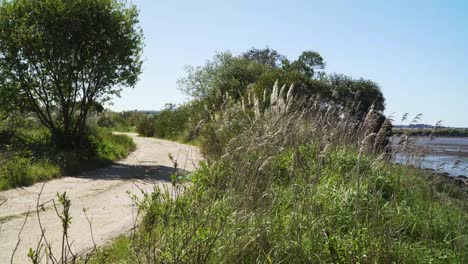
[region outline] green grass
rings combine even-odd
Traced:
[[[100,159],[105,160],[113,161],[124,158],[132,151],[135,150],[136,146],[131,138],[125,135],[119,134],[114,134],[108,130],[101,130],[93,136],[91,140],[95,146],[96,153],[96,157]]]
[[[359,158],[357,152],[341,146],[330,153],[325,164],[318,163],[316,147],[312,145],[303,145],[296,149],[287,149],[279,152],[267,171],[267,175],[258,175],[255,182],[255,160],[261,157],[261,153],[248,153],[234,160],[221,161],[210,166],[205,165],[192,176],[193,188],[175,200],[158,189],[139,205],[147,212],[136,239],[122,237],[114,244],[104,249],[100,256],[108,255],[108,263],[137,263],[137,256],[145,262],[216,263],[432,263],[463,263],[468,259],[466,194],[442,183],[430,183],[423,173],[404,167],[374,163],[370,157]],[[299,155],[302,164],[296,163]],[[356,166],[359,162],[359,174]]]
[[[83,171],[90,170],[107,165],[113,161],[125,158],[129,153],[135,149],[135,145],[130,137],[123,135],[117,135],[106,129],[98,128],[91,131],[88,141],[88,147],[84,150],[77,152],[64,152],[54,148],[47,130],[41,129],[21,129],[14,131],[2,131],[0,146],[3,146],[4,151],[0,151],[0,190],[3,190],[31,185],[37,182],[45,181],[59,177],[63,174],[69,175],[73,175]]]
[[[43,160],[39,161],[33,161],[27,158],[21,157],[14,157],[1,165],[0,170],[0,190],[4,190],[19,187],[28,186],[36,182],[49,180],[60,176],[60,170],[59,166]]]
[[[91,259],[90,264],[97,263],[95,264],[102,263],[137,263],[137,259],[131,250],[132,244],[130,239],[126,236],[119,236],[110,244],[99,249],[95,256]]]
[[[375,111],[371,110],[362,122],[332,107],[325,111],[319,99],[305,102],[306,109],[292,97],[285,100],[280,96],[268,109],[245,110],[239,103],[226,104],[226,109],[216,113],[217,118],[206,119],[195,135],[199,135],[200,149],[206,160],[197,171],[186,177],[172,177],[182,182],[173,182],[172,191],[183,190],[183,195],[175,196],[166,190],[157,188],[137,203],[143,215],[135,235],[124,237],[100,251],[92,261],[99,262],[105,251],[107,263],[468,263],[468,215],[466,189],[409,167],[393,165],[389,162],[389,153],[381,151],[388,135],[388,122],[379,123]],[[191,180],[190,188],[185,189],[184,181]],[[276,87],[273,94],[283,94]]]
[[[164,138],[162,137],[152,136],[155,138],[161,139],[178,142],[178,143],[185,144],[198,147],[201,143],[199,138],[197,138],[189,140],[184,136],[182,135],[178,136],[170,137],[169,138],[165,137]]]

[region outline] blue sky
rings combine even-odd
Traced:
[[[182,103],[188,98],[177,90],[176,81],[184,75],[184,65],[201,65],[217,51],[232,51],[235,55],[252,47],[262,48],[267,46],[276,50],[293,60],[304,50],[315,50],[323,56],[327,64],[327,72],[343,73],[356,78],[362,77],[379,83],[387,101],[387,114],[393,114],[397,122],[406,111],[412,116],[422,112],[422,122],[432,124],[442,119],[444,125],[468,127],[468,1],[252,1],[188,1],[132,0],[140,9],[141,26],[145,33],[144,71],[136,88],[124,91],[121,98],[114,100],[113,110],[160,109],[167,103]]]

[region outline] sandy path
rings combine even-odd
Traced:
[[[172,171],[172,164],[167,155],[172,154],[178,161],[180,167],[190,171],[194,169],[199,160],[199,155],[196,148],[169,141],[150,138],[142,138],[129,133],[137,145],[137,150],[127,158],[108,167],[85,173],[78,177],[66,177],[46,182],[39,202],[43,203],[56,198],[56,193],[65,191],[72,202],[71,211],[72,220],[69,236],[73,243],[72,248],[77,252],[81,252],[93,246],[89,226],[82,208],[87,208],[86,214],[91,218],[95,243],[101,245],[132,228],[136,211],[128,192],[142,197],[139,188],[149,192],[156,186],[170,186],[169,176]],[[33,186],[0,192],[0,222],[0,263],[10,263],[10,258],[18,240],[18,234],[24,222],[26,213],[35,209],[38,195],[43,184],[39,183]],[[21,241],[14,259],[14,263],[28,263],[27,254],[29,248],[35,249],[41,233],[38,224],[36,213],[31,212],[22,232]],[[53,251],[58,251],[61,244],[61,224],[50,201],[40,213],[42,223],[46,230],[47,239],[53,245]]]

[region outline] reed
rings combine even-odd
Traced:
[[[221,111],[210,114],[211,120],[203,121],[201,147],[207,161],[189,177],[192,184],[181,196],[173,197],[158,189],[139,203],[144,215],[141,226],[133,237],[120,237],[117,243],[103,250],[95,260],[115,261],[114,256],[123,256],[128,263],[461,263],[468,261],[466,191],[429,178],[421,171],[389,163],[392,154],[386,146],[385,141],[391,121],[378,122],[376,113],[372,108],[362,123],[343,108],[316,98],[295,98],[292,88],[281,87],[276,83],[270,96],[235,102],[226,96]],[[174,188],[183,188],[185,184],[174,182]]]

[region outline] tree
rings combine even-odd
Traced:
[[[286,57],[280,54],[275,50],[271,49],[267,47],[268,48],[262,49],[260,49],[252,48],[246,52],[242,54],[242,58],[252,61],[256,62],[256,63],[265,65],[272,69],[277,68],[279,67],[284,60],[286,60]]]
[[[143,35],[138,23],[138,12],[135,6],[116,0],[3,0],[0,11],[0,96],[6,94],[14,97],[13,103],[18,105],[22,104],[37,115],[41,123],[50,130],[54,140],[61,147],[68,149],[77,149],[82,145],[86,132],[86,122],[90,109],[97,104],[103,104],[114,96],[119,96],[122,89],[126,87],[132,87],[136,84],[142,63],[140,58],[143,44]]]
[[[299,57],[298,59],[291,64],[292,69],[296,70],[303,73],[310,78],[316,77],[315,76],[315,74],[317,70],[326,68],[325,67],[325,63],[321,55],[318,53],[314,51],[304,51]]]
[[[222,96],[227,93],[236,100],[241,98],[250,85],[256,82],[261,75],[268,70],[267,65],[261,64],[251,60],[238,56],[234,56],[228,52],[216,54],[212,60],[208,60],[205,65],[196,67],[190,66],[186,67],[187,76],[178,81],[179,89],[197,99],[202,100],[210,107],[214,105],[216,109],[222,102]]]
[[[331,96],[332,100],[339,105],[350,110],[352,114],[360,118],[364,118],[366,114],[373,105],[375,110],[382,113],[385,109],[385,99],[378,84],[370,80],[360,79],[356,80],[344,75],[332,74],[328,78],[332,95]]]
[[[216,54],[214,58],[201,67],[188,67],[187,76],[179,81],[179,87],[184,91],[209,107],[221,105],[223,96],[226,92],[235,100],[239,100],[246,95],[247,91],[253,91],[258,98],[262,98],[265,90],[266,100],[274,84],[277,80],[283,85],[289,86],[294,83],[294,95],[300,97],[320,96],[325,102],[329,102],[345,109],[362,119],[373,104],[376,111],[381,112],[385,110],[385,99],[379,87],[376,83],[369,80],[360,79],[356,80],[346,76],[334,74],[327,76],[323,70],[326,65],[324,60],[320,54],[314,51],[304,51],[296,60],[291,62],[276,51],[268,48],[264,49],[257,49],[253,48],[239,56],[235,56],[228,52]]]

